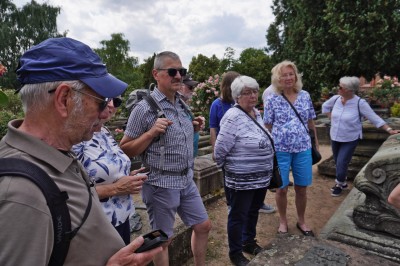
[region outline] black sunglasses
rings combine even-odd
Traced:
[[[82,91],[72,88],[70,88],[76,92],[86,95],[92,98],[93,98],[98,101],[99,107],[99,112],[100,112],[104,111],[110,101],[114,99],[112,98],[103,98],[103,99]],[[56,91],[56,88],[48,91],[48,93],[52,93]]]
[[[113,101],[113,105],[115,108],[119,108],[117,107],[121,106],[122,102],[122,99],[118,98],[114,98],[112,99]]]
[[[167,71],[169,76],[171,77],[175,77],[178,72],[179,72],[179,73],[181,77],[186,76],[187,72],[187,69],[183,68],[178,69],[174,68],[162,69],[164,68],[160,68],[157,70],[165,70]]]

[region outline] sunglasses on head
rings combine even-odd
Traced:
[[[179,72],[179,73],[181,77],[186,76],[187,72],[187,69],[183,68],[178,69],[174,68],[168,68],[166,69],[160,68],[157,70],[166,70],[169,76],[171,77],[175,77],[178,72]]]

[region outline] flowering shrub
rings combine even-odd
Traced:
[[[190,105],[192,109],[196,115],[203,115],[206,120],[206,129],[210,128],[209,127],[209,115],[210,107],[212,103],[215,99],[219,97],[220,91],[220,77],[217,73],[217,75],[208,77],[210,78],[204,82],[198,84],[194,89]]]
[[[400,84],[397,77],[384,76],[384,78],[378,81],[377,82],[373,90],[372,91],[372,95],[370,95],[375,101],[379,102],[382,106],[391,108],[390,107],[394,104],[393,103],[399,100],[400,94]]]

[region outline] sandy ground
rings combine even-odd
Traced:
[[[303,237],[301,233],[296,227],[297,217],[294,202],[295,193],[292,186],[289,188],[288,199],[288,207],[289,235],[284,237],[276,235],[279,223],[279,217],[277,212],[270,214],[260,214],[257,229],[257,240],[262,247],[276,251],[266,265],[294,265],[307,252],[309,248],[317,243],[319,233],[349,192],[353,185],[349,182],[349,190],[345,190],[342,196],[338,197],[332,197],[330,189],[334,184],[334,179],[319,175],[317,169],[317,165],[313,165],[313,183],[308,190],[308,198],[306,214],[306,222],[316,235],[316,239]],[[222,198],[207,206],[208,214],[213,224],[213,228],[210,234],[207,255],[206,265],[231,265],[228,255],[227,235],[226,231],[227,217],[227,210],[225,199]],[[398,265],[382,259],[376,256],[367,254],[364,250],[362,250],[335,242],[333,244],[349,255],[349,260],[348,265],[365,265],[369,264],[386,265]],[[324,160],[331,156],[331,151],[330,146],[324,145],[320,147],[320,151]],[[275,193],[268,191],[265,202],[269,204],[275,205]],[[185,265],[194,265],[193,260],[189,260]],[[331,244],[332,241],[327,241],[323,243]],[[294,249],[299,254],[295,255],[293,253]],[[252,256],[245,254],[250,259],[254,258]]]

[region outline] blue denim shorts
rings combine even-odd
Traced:
[[[151,227],[153,230],[157,229],[161,229],[167,234],[170,239],[173,235],[173,232],[176,212],[187,227],[202,223],[208,219],[207,213],[196,185],[193,180],[185,189],[169,189],[151,185],[144,183],[142,187],[142,200],[146,205]]]
[[[278,161],[278,163],[281,173],[283,184],[281,188],[285,188],[289,183],[289,178],[290,168],[292,171],[294,184],[300,186],[310,186],[312,183],[312,164],[311,149],[302,152],[296,153],[283,152],[277,151],[276,154]]]

